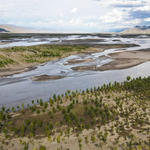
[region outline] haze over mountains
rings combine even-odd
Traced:
[[[5,24],[0,24],[0,33],[47,33],[56,32],[50,29],[33,29],[26,27],[22,27],[13,25]]]
[[[33,29],[26,27],[22,27],[13,25],[5,24],[0,24],[0,33],[57,33],[59,32],[51,29]],[[108,32],[112,33],[110,32],[124,34],[150,34],[150,26],[136,26],[132,28],[116,29],[114,29],[113,31],[113,29]]]

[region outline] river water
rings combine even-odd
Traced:
[[[96,36],[91,36],[93,37],[88,36],[84,37],[85,36],[79,36],[75,35],[77,36],[72,36],[60,38],[46,39],[46,41],[39,39],[34,40],[33,38],[24,40],[19,40],[21,41],[15,40],[18,42],[11,42],[5,45],[1,45],[1,47],[14,46],[25,46],[41,44],[48,44],[46,43],[52,44],[54,39],[55,44],[61,44],[62,40],[83,39],[104,39],[104,41],[95,43],[96,44],[129,44],[134,43],[140,45],[136,47],[122,48],[112,49],[108,49],[103,52],[96,53],[84,55],[83,56],[79,55],[72,55],[68,57],[58,60],[45,63],[47,64],[37,66],[37,69],[19,74],[14,75],[0,78],[0,106],[1,108],[4,104],[6,108],[8,107],[12,107],[17,105],[21,105],[22,102],[26,104],[31,104],[31,100],[34,100],[42,98],[45,102],[46,101],[55,94],[63,94],[68,88],[72,91],[79,90],[84,90],[87,88],[96,87],[100,86],[104,84],[108,84],[109,82],[114,83],[114,81],[121,82],[125,81],[127,76],[131,76],[131,78],[135,78],[140,76],[142,77],[146,77],[150,75],[150,61],[137,66],[127,69],[107,71],[87,71],[83,72],[79,71],[75,71],[71,69],[72,67],[90,65],[96,65],[100,66],[109,62],[112,61],[111,58],[101,58],[98,56],[107,55],[111,53],[116,53],[116,52],[136,50],[150,48],[150,38],[146,37],[142,38],[142,37],[129,38],[115,37],[103,38]],[[41,75],[65,76],[66,78],[50,81],[46,81],[40,82],[32,81],[30,78],[34,76],[39,76]],[[71,65],[65,65],[67,64],[66,60],[73,59],[81,60],[85,58],[91,58],[96,61]]]

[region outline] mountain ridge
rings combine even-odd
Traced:
[[[144,26],[146,25],[142,26],[136,26],[132,28],[129,28],[123,31],[122,31],[118,33],[125,34],[150,34],[150,26]]]

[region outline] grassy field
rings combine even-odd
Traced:
[[[103,44],[104,45],[101,45],[94,47],[83,45],[85,46],[73,45],[42,45],[23,47],[24,46],[19,47],[1,48],[0,51],[0,68],[3,69],[11,68],[12,69],[21,69],[39,64],[45,62],[57,59],[64,57],[66,57],[72,54],[80,53],[88,51],[93,52],[99,52],[98,49],[100,49],[100,51],[103,51],[104,49],[126,47],[137,46],[133,44],[118,45],[116,44],[111,45],[107,45]]]
[[[114,84],[109,83],[108,85],[104,85],[100,87],[95,87],[90,89],[86,89],[86,91],[77,90],[73,92],[67,90],[64,94],[60,95],[54,94],[52,98],[49,98],[49,101],[45,102],[41,99],[37,100],[32,100],[32,106],[24,106],[23,102],[21,106],[15,106],[9,109],[5,110],[5,106],[2,107],[0,113],[0,148],[3,149],[24,149],[42,150],[47,149],[71,149],[114,149],[127,149],[131,150],[142,149],[150,149],[150,125],[149,121],[150,117],[150,77],[144,78],[138,78],[130,80],[129,75],[126,82],[120,83],[114,82]]]
[[[24,63],[26,63],[31,64],[36,62],[37,63],[42,63],[46,61],[49,61],[55,58],[59,58],[66,54],[68,54],[72,52],[80,52],[85,49],[89,47],[87,46],[57,46],[45,45],[42,45],[38,46],[22,47],[18,47],[6,48],[0,49],[0,54],[1,52],[0,59],[0,67],[6,67],[10,64],[13,64],[14,62],[18,62],[18,65]]]

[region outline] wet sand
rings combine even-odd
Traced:
[[[112,61],[102,66],[94,66],[96,65],[90,66],[81,66],[70,68],[77,71],[88,71],[86,70],[98,71],[115,70],[124,69],[128,68],[133,67],[140,64],[145,62],[150,61],[150,49],[146,49],[142,50],[135,51],[123,52],[111,54],[108,55],[111,56]]]
[[[79,60],[75,59],[71,59],[67,61],[66,60],[67,64],[64,65],[70,65],[82,63],[90,62],[95,61],[94,59],[90,58],[87,58]]]
[[[15,74],[18,74],[29,71],[34,70],[38,67],[34,66],[29,66],[28,68],[28,66],[24,68],[23,67],[17,68],[19,67],[8,68],[4,69],[6,68],[2,69],[0,69],[0,77],[9,76],[11,76]]]
[[[59,79],[65,78],[65,76],[52,76],[46,75],[43,75],[39,76],[31,77],[31,80],[34,81],[40,81],[38,82],[43,81],[47,81]]]
[[[22,62],[20,59],[19,55],[15,53],[10,53],[10,58],[14,59],[18,64],[6,66],[5,68],[0,68],[0,77],[9,76],[16,74],[19,74],[25,72],[30,71],[30,69],[31,68],[32,68],[31,70],[35,69],[36,69],[35,66],[41,64],[37,62],[33,63]],[[115,44],[103,44],[101,45],[94,45],[92,46],[91,44],[89,48],[85,50],[80,52],[81,53],[75,52],[77,51],[67,53],[62,56],[61,58],[62,58],[68,57],[70,55],[78,55],[80,56],[90,54],[97,52],[102,52],[107,49],[116,48],[131,47],[138,46],[134,44],[121,44],[123,45]],[[59,59],[61,59],[59,58],[53,57],[55,58],[51,58],[49,61],[51,61]],[[93,60],[91,60],[84,60],[84,62],[89,62]],[[71,62],[72,64],[79,63],[81,62],[76,61],[78,62]],[[6,55],[5,52],[1,52],[4,56]],[[84,70],[89,70],[88,68]],[[47,62],[47,61],[43,61],[46,62]],[[74,70],[76,70],[75,68]]]

